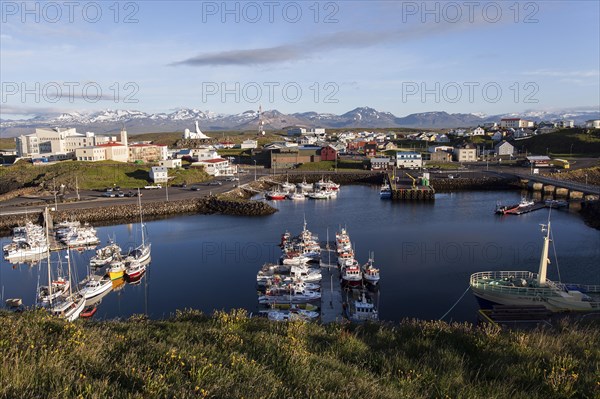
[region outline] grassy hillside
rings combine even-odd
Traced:
[[[15,147],[15,142],[14,138],[0,138],[0,149],[14,149]]]
[[[516,141],[513,143],[519,151],[524,152],[526,149],[529,154],[544,155],[548,152],[552,156],[568,156],[572,153],[573,156],[600,156],[600,132],[585,133],[585,129],[574,128],[572,129],[563,129],[556,132],[532,137],[529,139]]]
[[[7,188],[12,189],[23,187],[43,186],[52,189],[55,183],[57,187],[63,184],[70,190],[75,189],[76,178],[80,189],[100,189],[117,185],[125,189],[129,189],[146,186],[150,181],[149,176],[150,166],[115,162],[111,161],[93,162],[65,161],[50,165],[34,165],[28,162],[21,161],[9,167],[0,168],[0,193],[7,192]],[[188,183],[205,181],[209,178],[202,170],[196,169],[182,170],[169,170],[169,175],[174,177],[170,184],[177,184],[187,181]]]
[[[175,398],[437,398],[598,398],[600,394],[600,330],[598,325],[579,326],[566,324],[559,331],[505,332],[492,328],[479,329],[467,324],[448,325],[442,322],[407,321],[400,325],[368,324],[361,326],[342,324],[323,326],[298,322],[287,324],[247,318],[245,311],[218,312],[211,318],[194,311],[185,311],[166,321],[148,321],[141,317],[133,317],[130,321],[78,322],[69,324],[41,313],[9,314],[0,312],[0,398],[39,398]]]
[[[131,135],[129,139],[131,141],[150,141],[155,144],[173,146],[178,140],[182,139],[182,132],[175,132],[173,133],[148,133]],[[247,139],[258,139],[255,131],[206,131],[205,134],[217,141],[225,140],[226,138],[237,144],[238,144]],[[273,131],[274,132],[269,132],[264,136],[258,137],[259,146],[274,141],[280,141],[285,132]]]

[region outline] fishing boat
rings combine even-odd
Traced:
[[[258,301],[260,304],[283,303],[304,303],[319,300],[321,299],[321,293],[314,291],[296,291],[292,293],[284,295],[262,295],[258,297]]]
[[[375,306],[371,300],[367,299],[365,292],[363,291],[359,299],[351,301],[348,307],[348,315],[350,320],[355,322],[374,321],[378,320],[378,311]]]
[[[525,197],[522,197],[520,202],[517,204],[507,205],[503,205],[498,203],[496,206],[495,213],[500,214],[506,214],[515,213],[527,208],[531,207],[535,205],[535,201],[529,200]]]
[[[371,256],[366,264],[362,266],[363,277],[366,282],[375,285],[379,282],[380,278],[380,274],[379,269],[374,267],[374,258],[375,257]]]
[[[146,263],[140,262],[134,259],[130,259],[126,260],[126,266],[125,273],[129,279],[136,279],[140,277],[146,270]]]
[[[329,199],[330,197],[330,195],[325,191],[314,191],[309,193],[308,192],[307,196],[312,199],[320,200]]]
[[[291,191],[295,191],[296,186],[292,183],[288,183],[290,182],[286,179],[286,182],[281,183],[280,185],[282,189],[282,191],[291,192]]]
[[[280,191],[276,190],[272,190],[265,193],[265,197],[269,200],[285,200],[286,198],[287,193],[285,192]]]
[[[338,190],[340,186],[339,184],[334,183],[331,179],[325,180],[323,179],[325,178],[320,178],[322,179],[315,183],[315,189],[320,190]]]
[[[352,248],[350,239],[346,229],[345,228],[341,228],[339,232],[336,233],[336,250],[338,254],[349,251],[351,251]]]
[[[84,286],[80,291],[80,294],[83,295],[86,300],[89,300],[98,296],[102,294],[107,291],[112,290],[112,280],[109,278],[95,275],[91,275],[88,279]]]
[[[349,262],[342,268],[341,273],[341,279],[349,285],[360,285],[362,281],[363,277],[361,269],[358,264],[356,260],[351,261],[353,262]]]
[[[392,192],[391,188],[387,182],[383,184],[380,189],[380,198],[383,199],[388,199],[392,197]]]
[[[312,191],[314,186],[313,185],[312,183],[307,183],[305,177],[303,177],[303,181],[302,182],[297,184],[297,187],[303,191],[301,192],[305,192]]]
[[[120,260],[117,260],[112,262],[108,271],[108,274],[111,280],[115,280],[123,278],[126,268],[124,262]]]
[[[551,208],[555,208],[555,209],[567,207],[569,205],[567,200],[559,200],[549,199],[545,201],[544,202],[545,206]]]
[[[542,305],[547,309],[553,312],[576,311],[600,311],[600,286],[572,284],[566,284],[549,280],[546,276],[549,262],[548,255],[549,244],[551,240],[551,224],[549,220],[547,225],[542,224],[543,244],[539,264],[538,273],[527,271],[488,271],[475,273],[470,276],[470,288],[478,301],[481,308],[491,308],[495,305]]]
[[[290,193],[286,196],[291,200],[305,200],[306,198],[306,196],[304,194],[300,193]]]
[[[288,303],[275,303],[269,306],[273,307],[271,308],[283,309],[287,309],[294,308],[307,310],[312,311],[317,311],[319,310],[319,306],[309,303],[292,304]]]
[[[295,308],[293,304],[289,310],[272,309],[260,311],[260,313],[266,314],[269,320],[274,321],[309,321],[316,320],[320,316],[319,312]]]
[[[96,255],[90,259],[90,266],[95,267],[101,267],[109,264],[122,252],[120,246],[113,242],[111,242],[106,246],[96,250]]]

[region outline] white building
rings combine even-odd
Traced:
[[[192,163],[192,167],[202,166],[207,174],[214,176],[232,175],[236,173],[236,169],[234,166],[230,166],[228,160],[221,158],[214,159],[203,160],[196,162]]]
[[[413,169],[422,167],[422,158],[420,153],[412,152],[396,152],[396,167],[401,168]]]
[[[560,120],[555,123],[555,126],[559,128],[573,128],[574,126],[574,120]]]
[[[96,162],[94,161],[112,160],[120,162],[127,162],[129,157],[128,148],[127,146],[117,142],[109,142],[109,143],[75,149],[75,159],[79,161],[89,161]]]
[[[205,140],[209,140],[211,138],[202,132],[201,131],[199,127],[198,121],[195,121],[195,132],[191,132],[187,127],[184,131],[183,139]]]
[[[249,139],[243,141],[240,146],[241,149],[256,149],[258,146],[258,142],[257,140],[253,140]]]
[[[454,153],[453,153],[455,161],[462,162],[476,162],[477,158],[476,148],[472,145],[465,145],[454,149]]]
[[[371,170],[386,170],[389,168],[390,162],[390,158],[386,157],[382,157],[378,158],[377,157],[375,158],[371,158],[370,160],[371,166]]]
[[[599,129],[600,129],[600,119],[595,119],[597,120],[590,120],[586,121],[586,128]]]
[[[514,155],[515,151],[515,147],[510,143],[506,141],[502,141],[494,146],[494,150],[495,154],[499,156],[506,155],[510,155],[510,156]]]
[[[534,122],[533,121],[525,120],[518,118],[504,118],[502,119],[501,120],[501,125],[499,125],[503,128],[529,128],[534,126]]]
[[[161,166],[172,169],[179,168],[183,167],[182,166],[182,160],[180,159],[166,159],[168,160],[163,160],[159,161],[159,166]]]
[[[168,181],[168,168],[164,166],[153,166],[155,167],[151,167],[150,173],[150,177],[154,183],[163,183]]]
[[[485,130],[481,127],[477,127],[476,129],[472,130],[470,135],[473,136],[481,136],[485,135]]]

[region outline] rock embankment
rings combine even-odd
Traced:
[[[220,214],[242,216],[264,216],[274,214],[277,210],[266,203],[258,201],[235,201],[220,199],[213,196],[203,198],[166,202],[156,202],[143,204],[143,212],[144,218],[159,218],[165,216],[177,214]],[[53,220],[58,221],[72,219],[90,223],[104,223],[108,222],[121,223],[139,220],[139,208],[137,204],[125,204],[100,208],[78,209],[52,212]],[[41,219],[40,213],[25,215],[6,215],[0,216],[0,230],[6,230],[18,225],[23,224],[28,220],[38,223]]]
[[[475,178],[435,179],[431,180],[431,185],[435,188],[436,192],[448,192],[462,190],[502,190],[515,188],[518,182],[516,178],[514,179],[495,177],[489,177],[485,176]]]

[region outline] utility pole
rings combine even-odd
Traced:
[[[53,178],[53,189],[54,197],[55,207],[55,211],[59,210],[58,209],[57,204],[57,193],[56,189],[55,178]]]
[[[76,190],[77,200],[80,201],[80,197],[78,189],[78,180],[77,176],[75,176],[76,184]]]

